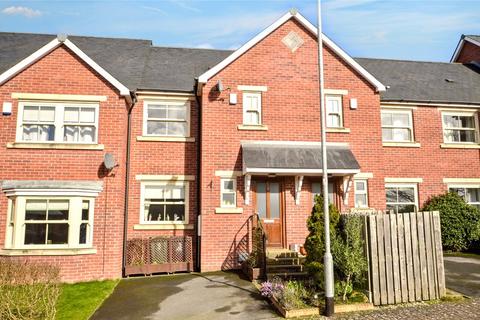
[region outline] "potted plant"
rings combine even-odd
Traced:
[[[261,276],[261,269],[259,265],[258,266],[258,261],[256,253],[251,253],[248,257],[242,264],[242,270],[246,276],[251,280],[249,281],[258,280]]]

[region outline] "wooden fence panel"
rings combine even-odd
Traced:
[[[417,213],[385,214],[370,214],[368,220],[367,237],[369,245],[370,279],[373,301],[374,305],[394,304],[425,300],[437,299],[445,295],[445,285],[442,248],[440,228],[440,220],[438,212],[421,212]]]

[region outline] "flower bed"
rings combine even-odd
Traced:
[[[276,278],[271,281],[267,281],[260,284],[257,287],[262,295],[270,300],[274,308],[285,318],[289,318],[318,315],[323,314],[323,296],[315,292],[314,287],[311,281],[284,281],[278,278]],[[336,301],[335,310],[336,313],[369,310],[374,309],[373,304],[366,302],[368,300],[364,294],[358,292],[354,292],[349,300],[345,301]]]

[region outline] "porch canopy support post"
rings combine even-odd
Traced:
[[[304,176],[295,176],[295,203],[296,205],[300,205],[300,198],[301,192]]]
[[[251,180],[251,175],[249,174],[245,174],[244,179],[244,186],[245,200],[245,204],[248,205],[250,204],[250,198]]]
[[[342,196],[344,203],[344,205],[348,205],[349,196],[349,192],[352,185],[353,177],[353,175],[343,176],[343,185]]]

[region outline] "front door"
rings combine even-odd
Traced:
[[[259,180],[255,182],[256,208],[264,227],[268,241],[268,246],[279,247],[283,247],[283,207],[282,186],[279,181],[267,180]]]

